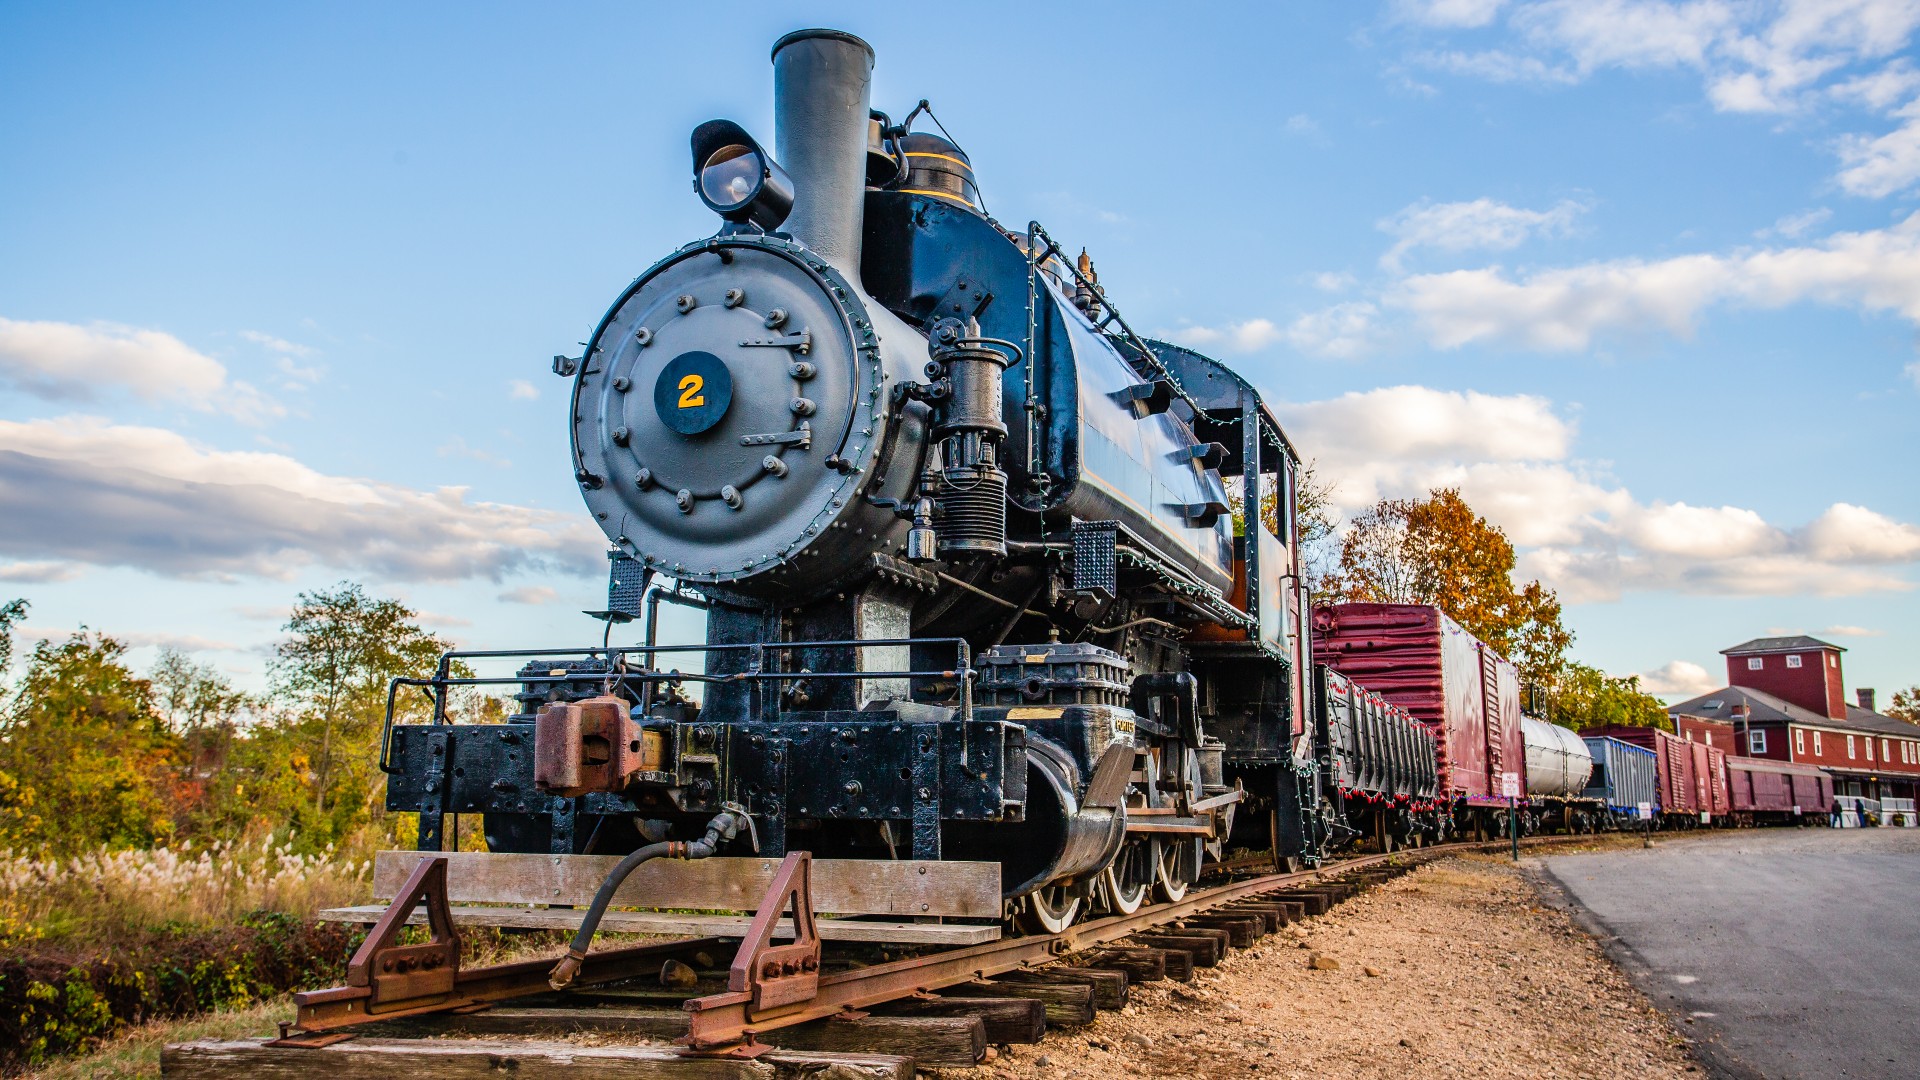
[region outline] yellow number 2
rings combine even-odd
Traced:
[[[701,392],[705,382],[700,374],[688,374],[679,381],[678,387],[681,391],[677,407],[683,409],[701,407],[706,403]]]

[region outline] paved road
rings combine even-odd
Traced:
[[[1776,829],[1682,837],[1656,842],[1656,847],[1544,858],[1545,871],[1613,942],[1615,957],[1654,1002],[1680,1018],[1709,1067],[1727,1076],[1780,1079],[1805,1077],[1920,1078],[1920,829]]]

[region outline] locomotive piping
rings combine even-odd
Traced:
[[[771,58],[775,69],[775,156],[795,183],[794,205],[782,229],[828,262],[863,294],[860,272],[873,49],[864,40],[839,30],[811,29],[787,34],[775,44]]]

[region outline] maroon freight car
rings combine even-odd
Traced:
[[[1816,766],[1759,758],[1728,756],[1725,761],[1732,815],[1741,824],[1779,823],[1788,824],[1826,824],[1833,805],[1833,784],[1831,776]]]
[[[1314,613],[1313,657],[1405,710],[1435,734],[1442,794],[1474,806],[1503,807],[1509,791],[1524,799],[1525,755],[1518,674],[1515,666],[1434,607],[1419,605],[1343,604],[1320,606]]]

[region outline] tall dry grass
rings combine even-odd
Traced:
[[[105,944],[119,936],[160,927],[211,927],[232,925],[248,913],[265,910],[309,917],[321,908],[351,903],[365,895],[372,862],[336,854],[332,848],[315,855],[296,854],[291,845],[268,836],[254,840],[142,850],[101,850],[69,858],[53,859],[0,853],[0,946],[39,940]]]

